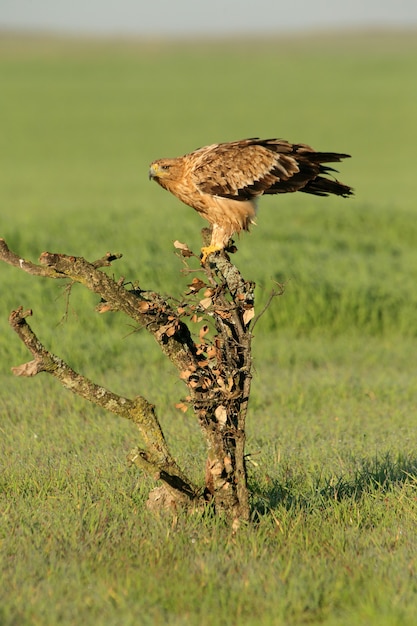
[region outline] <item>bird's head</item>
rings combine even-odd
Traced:
[[[172,162],[168,159],[160,159],[151,163],[149,171],[149,179],[156,179],[157,182],[162,179],[166,178],[170,178],[171,174],[172,166]]]

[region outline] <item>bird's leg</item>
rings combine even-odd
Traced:
[[[224,249],[229,240],[229,233],[226,233],[223,228],[214,223],[212,227],[210,244],[201,248],[201,263],[203,266],[206,262],[209,255],[216,252],[220,251]],[[205,244],[204,237],[203,239]]]
[[[210,244],[210,245],[206,247],[202,247],[201,250],[202,255],[201,258],[201,264],[203,265],[207,262],[207,257],[213,253],[221,250],[225,247],[219,244]]]

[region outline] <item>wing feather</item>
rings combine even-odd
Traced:
[[[297,162],[290,156],[279,154],[262,144],[267,143],[252,139],[223,144],[217,144],[198,151],[198,155],[194,162],[191,174],[194,182],[201,192],[214,195],[245,200],[263,193],[270,187],[280,180],[286,180],[298,170]]]
[[[216,196],[243,200],[247,200],[263,194],[275,194],[301,190],[320,174],[328,173],[331,169],[320,163],[336,162],[348,156],[344,154],[315,152],[311,147],[305,144],[293,144],[281,139],[273,139],[261,140],[254,138],[229,143],[215,144],[200,149],[186,156],[188,158],[189,174],[194,184],[200,192]],[[315,194],[315,186],[311,185],[307,192]],[[321,195],[322,190],[317,188],[317,193]],[[336,193],[333,189],[329,193]]]

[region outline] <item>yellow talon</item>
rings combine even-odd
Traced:
[[[208,256],[215,252],[219,251],[223,249],[223,247],[218,245],[208,245],[210,246],[201,248],[201,252],[202,254],[201,259],[201,263],[203,266],[206,262]]]

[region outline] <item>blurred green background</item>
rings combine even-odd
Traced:
[[[165,294],[182,295],[188,282],[172,244],[176,238],[199,251],[201,217],[147,179],[148,165],[153,159],[180,155],[206,144],[254,136],[279,137],[353,155],[340,165],[340,180],[354,187],[356,196],[347,200],[295,194],[261,199],[257,226],[239,239],[235,261],[246,279],[256,281],[256,308],[261,311],[277,281],[285,284],[285,295],[275,299],[256,328],[253,390],[248,419],[248,450],[254,455],[249,474],[255,502],[273,510],[260,527],[232,543],[222,529],[188,519],[175,531],[147,516],[144,504],[149,484],[124,462],[125,454],[137,441],[135,428],[73,397],[47,375],[33,380],[12,378],[10,367],[31,359],[6,322],[10,311],[20,305],[35,311],[30,323],[46,346],[96,382],[129,396],[142,394],[155,404],[174,453],[194,479],[201,482],[205,451],[196,423],[173,408],[185,391],[151,339],[119,314],[96,314],[97,297],[75,285],[67,308],[63,284],[33,277],[0,264],[0,388],[3,530],[0,546],[4,560],[4,623],[35,624],[77,623],[114,624],[148,623],[251,624],[415,624],[415,478],[417,295],[417,207],[415,198],[417,126],[417,38],[413,32],[172,43],[1,36],[0,41],[0,234],[20,256],[35,261],[44,250],[97,258],[109,251],[125,255],[106,272]]]
[[[202,220],[188,208],[147,180],[148,163],[158,157],[179,155],[205,144],[250,136],[276,136],[308,143],[317,149],[352,153],[352,159],[341,163],[339,178],[355,188],[355,199],[313,198],[300,194],[262,199],[256,229],[239,240],[236,260],[246,278],[256,280],[258,303],[262,305],[275,281],[287,283],[285,297],[273,305],[258,332],[292,331],[306,334],[317,328],[334,333],[361,330],[369,334],[399,333],[415,336],[417,230],[414,199],[417,84],[413,79],[416,56],[415,38],[410,34],[299,38],[227,43],[175,44],[71,41],[2,38],[0,52],[2,143],[0,169],[1,234],[20,255],[35,260],[44,249],[97,258],[107,250],[123,252],[124,258],[113,270],[148,287],[180,294],[184,287],[171,243],[177,238],[198,250]],[[63,311],[59,285],[32,280],[3,265],[1,274],[2,292],[1,346],[9,352],[14,343],[5,321],[9,308],[19,304],[30,306],[51,325],[58,323]],[[100,332],[113,322],[93,320],[89,334],[97,323]],[[88,312],[74,304],[83,324]],[[39,306],[44,297],[49,306]]]

